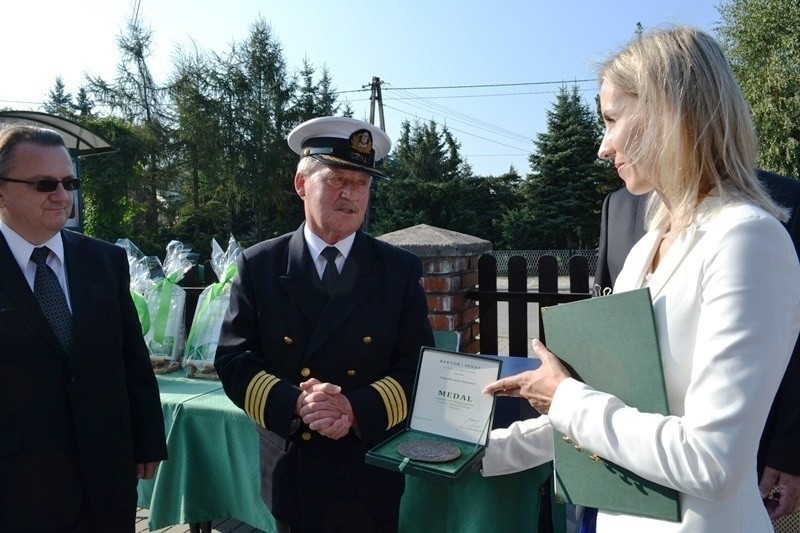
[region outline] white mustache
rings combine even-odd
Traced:
[[[349,200],[341,198],[335,202],[334,207],[336,209],[343,209],[351,211],[355,214],[358,214],[360,211],[358,204]]]

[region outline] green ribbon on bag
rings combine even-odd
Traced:
[[[187,347],[187,358],[189,358],[197,352],[197,347],[195,347],[195,340],[198,328],[194,324],[201,324],[209,305],[211,301],[218,298],[221,294],[226,285],[230,284],[238,271],[236,263],[231,263],[226,269],[221,280],[213,284],[209,287],[207,295],[202,304],[196,313],[189,334],[186,345]]]
[[[179,272],[174,272],[156,283],[156,290],[160,292],[159,303],[155,319],[154,328],[153,340],[159,344],[163,344],[171,303],[172,295],[174,288],[177,284]]]
[[[237,267],[236,263],[231,263],[226,269],[221,280],[216,283],[212,285],[212,290],[211,288],[210,295],[211,299],[217,298],[221,293],[223,289],[227,284],[231,283],[237,272]]]
[[[142,336],[146,335],[150,328],[150,316],[146,300],[143,295],[133,290],[130,290],[131,297],[135,306],[142,329]]]

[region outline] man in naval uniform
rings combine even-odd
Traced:
[[[369,199],[372,178],[385,178],[374,163],[388,154],[391,145],[387,134],[372,125],[352,118],[326,117],[306,121],[288,135],[289,146],[301,156],[294,179],[295,190],[304,203],[305,221],[295,232],[254,245],[238,259],[239,274],[232,287],[230,306],[222,328],[215,364],[227,395],[255,421],[260,439],[261,492],[280,532],[359,531],[397,531],[404,475],[365,464],[365,452],[404,426],[421,346],[434,346],[425,297],[421,284],[421,261],[411,253],[377,240],[361,230]]]

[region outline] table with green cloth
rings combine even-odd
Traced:
[[[542,467],[509,475],[483,478],[479,472],[467,473],[454,484],[408,475],[406,479],[406,489],[401,503],[400,526],[400,533],[414,533],[422,531],[441,533],[480,533],[492,531],[535,533],[538,529],[538,519],[540,507],[539,487],[549,474],[547,467]],[[555,526],[555,531],[563,531],[563,523]]]
[[[158,377],[166,428],[169,460],[161,463],[153,480],[140,481],[138,489],[138,505],[149,509],[149,530],[158,529],[177,524],[193,524],[222,519],[233,518],[267,532],[274,532],[274,520],[260,496],[258,445],[258,438],[253,422],[227,398],[219,381],[186,378],[183,370]]]
[[[233,518],[268,533],[275,532],[274,521],[260,496],[258,438],[254,423],[227,398],[219,382],[187,378],[182,370],[158,377],[167,434],[169,460],[161,463],[153,480],[140,481],[138,489],[138,505],[149,509],[149,528],[153,530],[179,524],[194,524],[222,519]],[[483,479],[479,472],[471,472],[454,484],[407,475],[406,490],[401,503],[400,532],[417,531],[475,533],[496,530],[536,533],[539,510],[539,486],[549,473],[548,466],[510,475]]]

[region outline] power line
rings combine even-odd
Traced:
[[[30,101],[8,100],[4,100],[0,99],[0,102],[4,103],[23,104],[43,105],[44,102],[36,101]]]
[[[141,6],[141,0],[137,0],[134,11],[133,19],[132,19],[134,23],[136,23],[138,18],[139,10]]]
[[[447,99],[477,98],[490,97],[517,96],[524,96],[548,94],[556,94],[556,91],[550,90],[544,91],[519,92],[513,93],[499,93],[481,94],[459,95],[429,96],[423,98],[426,100]],[[384,100],[398,100],[419,99],[423,97],[409,97],[399,97],[395,96],[393,97],[384,98]],[[597,88],[578,88],[578,92],[597,92]],[[360,102],[369,101],[369,98],[357,99],[348,99],[349,102]]]
[[[435,109],[431,109],[430,106],[420,105],[408,102],[404,102],[403,104],[431,114],[435,117],[441,117],[445,120],[439,120],[452,129],[449,124],[453,122],[461,123],[496,135],[508,138],[515,141],[519,141],[528,142],[530,139],[521,135],[515,134],[511,132],[507,133],[503,133],[496,127],[491,126],[487,127],[479,124],[475,124],[474,121],[463,120],[450,114],[444,113]],[[417,113],[395,107],[391,107],[384,103],[385,106],[410,116],[418,117]]]
[[[530,154],[510,153],[505,154],[473,154],[465,155],[468,157],[522,157],[527,156]]]
[[[459,95],[431,96],[423,97],[410,92],[409,89],[454,89],[484,87],[503,87],[508,86],[558,84],[567,85],[565,81],[557,82],[532,82],[516,84],[496,84],[478,85],[405,88],[392,87],[388,82],[385,91],[397,91],[401,96],[392,96],[384,98],[384,107],[394,110],[417,119],[418,115],[403,109],[385,104],[386,100],[390,100],[397,106],[401,100],[405,105],[433,114],[434,118],[438,115],[445,119],[445,125],[448,130],[519,151],[515,154],[465,154],[466,158],[491,157],[527,157],[533,151],[529,148],[521,148],[453,127],[448,121],[460,122],[477,129],[489,132],[497,136],[528,143],[532,141],[530,137],[514,132],[482,120],[470,116],[453,109],[430,101],[435,99],[476,98],[491,96],[513,96],[537,94],[554,94],[552,90],[512,93],[502,93]],[[572,85],[577,87],[577,83],[590,82],[596,82],[596,79],[573,80]],[[578,92],[596,91],[596,88],[578,88]]]
[[[448,130],[451,130],[495,144],[516,150],[519,150],[523,155],[531,152],[526,149],[511,145],[500,142],[494,139],[491,139],[458,129],[451,126],[447,125]],[[407,115],[417,117],[411,114],[406,111],[390,106],[384,103],[384,107],[394,110]]]
[[[394,90],[426,90],[449,89],[478,88],[499,87],[522,86],[558,84],[567,84],[567,80],[560,80],[558,81],[524,82],[520,83],[494,84],[471,85],[449,86],[437,86],[397,88]],[[591,79],[587,79],[575,80],[569,83],[596,82],[596,77]]]
[[[430,90],[453,89],[481,88],[498,87],[526,86],[559,84],[559,85],[571,83],[597,82],[596,78],[582,79],[569,81],[565,80],[510,83],[484,84],[464,85],[436,86],[402,87],[389,87],[385,90]],[[365,88],[337,92],[340,94],[365,91]]]
[[[409,95],[410,99],[415,99],[419,104],[431,110],[438,111],[441,115],[450,117],[457,121],[470,125],[479,129],[519,141],[527,142],[530,141],[530,137],[525,135],[514,132],[476,118],[470,116],[453,109],[434,102],[426,102],[427,99],[405,90],[401,93]]]
[[[484,94],[462,95],[430,96],[424,98],[430,100],[437,99],[447,99],[470,98],[495,97],[500,96],[522,96],[548,94],[556,94],[551,90],[546,91],[519,92],[515,93],[498,93]],[[592,91],[596,92],[596,89],[590,88],[579,88],[577,92],[587,92]],[[390,97],[387,99],[397,100],[401,100],[415,98],[419,97]]]
[[[437,113],[445,117],[491,133],[519,141],[528,142],[532,139],[529,136],[520,134],[470,116],[453,109],[440,104],[427,101],[438,97],[422,97],[403,89],[395,88],[390,85],[387,90],[392,89],[409,96],[397,98],[392,96],[391,101],[402,100],[416,100],[421,105],[407,104],[413,107],[424,108],[431,112]],[[537,92],[537,94],[545,94],[552,91]],[[468,95],[468,97],[479,97],[482,95]],[[581,89],[581,91],[591,90],[593,89]],[[551,83],[549,82],[539,82],[542,83]],[[452,96],[456,98],[459,96]]]

